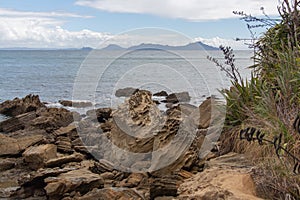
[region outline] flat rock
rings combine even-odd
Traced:
[[[10,137],[6,135],[2,134],[0,134],[0,156],[11,155],[15,155],[20,153],[26,149],[26,148],[39,142],[43,139],[43,137],[42,135],[30,136],[26,136],[18,138],[18,139]]]
[[[76,199],[81,200],[91,200],[89,199],[98,200],[142,200],[146,199],[144,198],[136,191],[132,189],[124,188],[116,188],[110,187],[112,188],[95,189],[91,191],[85,195]]]
[[[110,108],[98,108],[100,109],[91,110],[87,111],[86,115],[90,117],[95,121],[99,121],[97,122],[103,123],[105,122],[112,117],[112,109]]]
[[[126,87],[128,88],[119,89],[116,91],[115,96],[118,97],[129,97],[139,90],[140,89],[130,87]]]
[[[177,192],[177,176],[164,176],[166,177],[156,178],[152,179],[150,186],[150,199],[152,200],[156,198],[156,197],[167,196],[171,196],[175,197],[178,195]]]
[[[93,106],[92,102],[84,101],[79,101],[63,100],[59,100],[59,103],[64,106],[69,107],[75,107],[80,108],[89,107]]]
[[[28,164],[30,168],[35,169],[35,170],[45,166],[46,161],[57,157],[57,148],[55,145],[51,144],[45,144],[47,145],[34,146],[29,148],[23,153],[24,161]]]
[[[45,188],[47,195],[50,199],[61,199],[61,198],[64,194],[69,192],[76,191],[81,193],[84,194],[88,192],[94,188],[102,188],[104,184],[104,182],[100,175],[92,173],[92,172],[87,169],[80,169],[72,171],[65,173],[63,173],[56,177],[49,177],[44,180],[47,184]]]
[[[210,160],[207,164],[208,167],[202,172],[198,173],[194,176],[188,179],[183,183],[179,186],[178,192],[179,194],[178,199],[242,199],[257,200],[261,199],[256,196],[256,190],[254,182],[251,176],[250,171],[251,166],[244,155],[232,153]]]
[[[59,167],[63,165],[64,164],[72,162],[81,162],[84,158],[84,156],[83,155],[78,153],[73,153],[75,154],[60,157],[56,158],[50,159],[49,160],[45,162],[45,166],[48,167],[52,168],[53,167]]]

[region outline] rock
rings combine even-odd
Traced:
[[[45,106],[40,100],[38,95],[28,95],[22,99],[16,98],[15,99],[11,101],[9,100],[4,102],[0,104],[0,114],[2,114],[13,117],[21,114],[33,111],[35,111],[40,108]]]
[[[59,103],[64,106],[69,107],[75,107],[80,108],[89,107],[93,106],[92,102],[84,101],[79,101],[63,100],[59,100]]]
[[[6,135],[2,134],[0,134],[0,156],[11,155],[16,155],[23,151],[28,147],[37,143],[41,141],[44,138],[40,135],[32,136],[26,136],[18,138],[18,139],[10,137]]]
[[[54,134],[57,136],[69,136],[76,135],[78,134],[74,132],[76,132],[76,126],[73,124],[68,125],[70,126],[62,127],[54,131]]]
[[[23,129],[24,129],[29,126],[30,122],[31,121],[36,118],[36,116],[35,112],[29,112],[27,113],[21,114],[15,117],[10,118],[4,121],[0,122],[0,130],[1,132],[5,132],[7,133],[17,131]]]
[[[143,90],[139,90],[122,104],[112,113],[113,117],[111,132],[109,135],[110,140],[115,147],[106,147],[112,150],[107,150],[105,155],[107,160],[118,163],[125,167],[129,167],[138,161],[143,160],[147,155],[142,153],[150,153],[148,154],[150,157],[153,147],[154,135],[159,129],[163,124],[164,119],[160,111],[154,102],[153,103],[151,92]],[[129,154],[125,151],[132,152],[129,156]],[[122,151],[118,150],[121,149]]]
[[[58,136],[60,137],[57,137],[55,144],[57,145],[57,150],[64,153],[72,153],[73,151],[71,141],[72,140],[68,137],[62,136]]]
[[[251,166],[249,162],[244,155],[232,153],[210,160],[207,164],[207,168],[203,172],[199,173],[192,177],[188,179],[183,183],[179,186],[178,191],[179,194],[178,199],[250,199],[257,200],[261,199],[256,196],[256,188],[250,173]]]
[[[74,191],[79,193],[84,194],[88,192],[94,188],[102,188],[104,183],[104,182],[100,175],[92,173],[87,169],[80,169],[72,171],[65,173],[63,173],[56,177],[49,177],[44,180],[47,184],[45,188],[47,195],[50,199],[61,199],[65,193],[72,192]]]
[[[191,114],[192,118],[199,129],[205,129],[209,127],[212,121],[216,116],[218,113],[216,109],[212,110],[213,109],[212,105],[215,106],[219,103],[213,98],[207,98],[198,108],[198,110],[196,110]],[[212,116],[212,111],[216,111],[213,114]]]
[[[16,160],[11,158],[6,158],[8,159],[0,159],[0,172],[8,170],[14,168],[16,164]]]
[[[32,121],[32,126],[49,131],[53,131],[61,127],[63,127],[67,126],[74,121],[73,117],[73,113],[63,108],[46,108],[44,109],[40,109],[37,113],[38,117]]]
[[[154,140],[152,157],[150,171],[160,174],[170,174],[171,172],[180,170],[182,168],[191,168],[199,160],[198,156],[197,147],[193,143],[197,143],[200,141],[195,141],[196,127],[192,122],[189,117],[182,112],[181,111],[178,106],[169,109],[166,113],[167,115],[167,119],[163,127],[157,134]]]
[[[166,177],[156,178],[155,178],[151,180],[150,189],[150,199],[152,200],[156,198],[156,197],[165,196],[171,196],[175,197],[178,195],[177,192],[177,176],[164,176]]]
[[[31,147],[26,150],[23,154],[24,160],[28,165],[30,168],[35,170],[45,166],[45,163],[49,160],[57,157],[57,148],[55,145],[51,144],[45,144],[47,145],[43,145]]]
[[[85,113],[93,119],[97,119],[98,122],[103,123],[105,122],[112,117],[112,109],[110,108],[101,108],[94,110],[90,110]]]
[[[173,103],[184,102],[189,102],[191,98],[192,97],[190,97],[188,92],[182,92],[178,93],[173,93],[167,96],[165,101],[164,99],[162,102],[167,103],[171,103],[175,104]]]
[[[146,199],[139,194],[139,193],[132,189],[124,188],[116,188],[110,187],[112,188],[95,189],[83,196],[78,198],[78,200],[91,200],[89,199],[98,200],[142,200]]]
[[[114,166],[113,163],[110,162],[106,160],[102,159],[101,159],[97,162],[95,162],[93,167],[91,167],[91,171],[95,173],[102,174],[100,173],[111,172],[114,170]]]
[[[79,162],[83,161],[84,157],[82,154],[76,153],[75,154],[59,157],[51,159],[49,159],[49,160],[45,162],[45,166],[48,167],[52,168],[55,167],[59,167],[63,165],[64,164],[72,162]]]
[[[139,90],[139,89],[134,88],[130,87],[126,87],[128,88],[119,89],[116,91],[115,96],[118,97],[129,97]]]
[[[161,91],[159,92],[152,95],[154,96],[168,96],[168,93],[165,91]]]
[[[123,180],[123,181],[116,185],[116,186],[123,187],[131,188],[136,187],[140,184],[143,180],[144,179],[148,178],[147,175],[139,173],[134,173],[130,174],[128,178]]]

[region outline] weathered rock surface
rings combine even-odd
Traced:
[[[38,95],[27,95],[26,97],[22,99],[16,98],[13,100],[9,100],[4,102],[0,104],[0,113],[9,116],[16,116],[25,113],[33,111],[35,111],[40,108],[45,106],[40,100]]]
[[[203,172],[197,174],[180,185],[178,190],[180,194],[177,199],[217,199],[240,200],[248,199],[251,200],[256,200],[261,199],[256,196],[256,189],[252,178],[249,172],[251,166],[243,155],[232,153],[209,161],[207,169]]]
[[[139,90],[140,89],[130,87],[126,87],[128,88],[119,89],[116,91],[115,96],[118,97],[129,97]]]
[[[39,104],[38,97],[27,96],[23,99],[16,99],[0,105],[0,110],[4,108],[5,112],[11,114],[11,118],[0,123],[0,135],[0,198],[15,199],[61,199],[65,200],[78,199],[134,199],[218,199],[247,199],[256,198],[254,192],[247,193],[244,189],[249,187],[253,192],[247,163],[243,163],[239,157],[231,156],[212,159],[218,154],[214,152],[204,158],[210,158],[207,169],[200,173],[206,165],[205,160],[199,160],[199,151],[206,136],[212,134],[210,128],[204,129],[219,115],[211,112],[215,99],[208,99],[199,108],[185,103],[176,104],[170,103],[170,109],[161,112],[152,98],[152,94],[148,91],[134,89],[133,94],[122,104],[116,109],[104,108],[88,111],[86,116],[83,120],[76,114],[62,108],[46,108],[43,104]],[[244,184],[235,186],[235,179]],[[181,100],[188,100],[187,96],[182,95]]]

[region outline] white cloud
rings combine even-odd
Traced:
[[[94,16],[77,15],[79,14],[64,12],[37,12],[23,11],[19,11],[10,9],[0,8],[0,16],[3,17],[60,17],[85,18],[91,18]]]
[[[258,15],[262,14],[260,8],[264,7],[266,12],[270,15],[277,14],[277,1],[273,0],[226,0],[228,1],[220,0],[181,0],[183,1],[175,0],[77,0],[76,4],[78,5],[91,7],[106,11],[112,12],[127,13],[136,13],[149,14],[172,18],[178,18],[190,20],[194,21],[209,20],[214,20],[234,17],[231,11],[244,11],[250,13],[254,15]]]
[[[221,45],[224,46],[229,46],[236,50],[249,50],[248,46],[246,45],[244,41],[237,41],[234,39],[226,39],[218,37],[212,38],[207,39],[207,38],[198,37],[194,39],[195,43],[197,41],[199,41],[211,46],[218,47]]]
[[[218,47],[220,45],[231,46],[236,49],[246,49],[242,42],[235,42],[234,40],[218,38],[206,39],[201,37],[193,39],[174,31],[156,28],[148,28],[132,30],[119,35],[114,35],[106,33],[97,32],[85,29],[78,31],[72,31],[62,28],[65,23],[65,18],[76,17],[86,18],[91,16],[83,16],[71,13],[63,13],[51,12],[47,13],[43,12],[26,12],[4,9],[0,9],[0,48],[20,47],[39,48],[80,48],[86,46],[97,48],[102,48],[112,43],[127,47],[144,43],[149,43],[169,45],[173,46],[180,45],[184,45],[191,42],[200,41],[206,44]]]
[[[83,16],[72,13],[54,12],[27,12],[4,9],[0,9],[0,48],[19,47],[42,48],[80,48],[84,46],[97,46],[102,41],[111,37],[111,35],[107,33],[99,33],[88,30],[74,31],[69,31],[62,28],[65,22],[65,18],[76,17],[85,18],[89,18],[92,16]]]

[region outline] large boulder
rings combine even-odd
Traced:
[[[27,95],[26,97],[22,99],[16,98],[13,100],[9,100],[4,102],[0,104],[0,114],[3,114],[9,116],[15,116],[32,111],[35,111],[40,108],[45,106],[40,100],[38,95]]]

